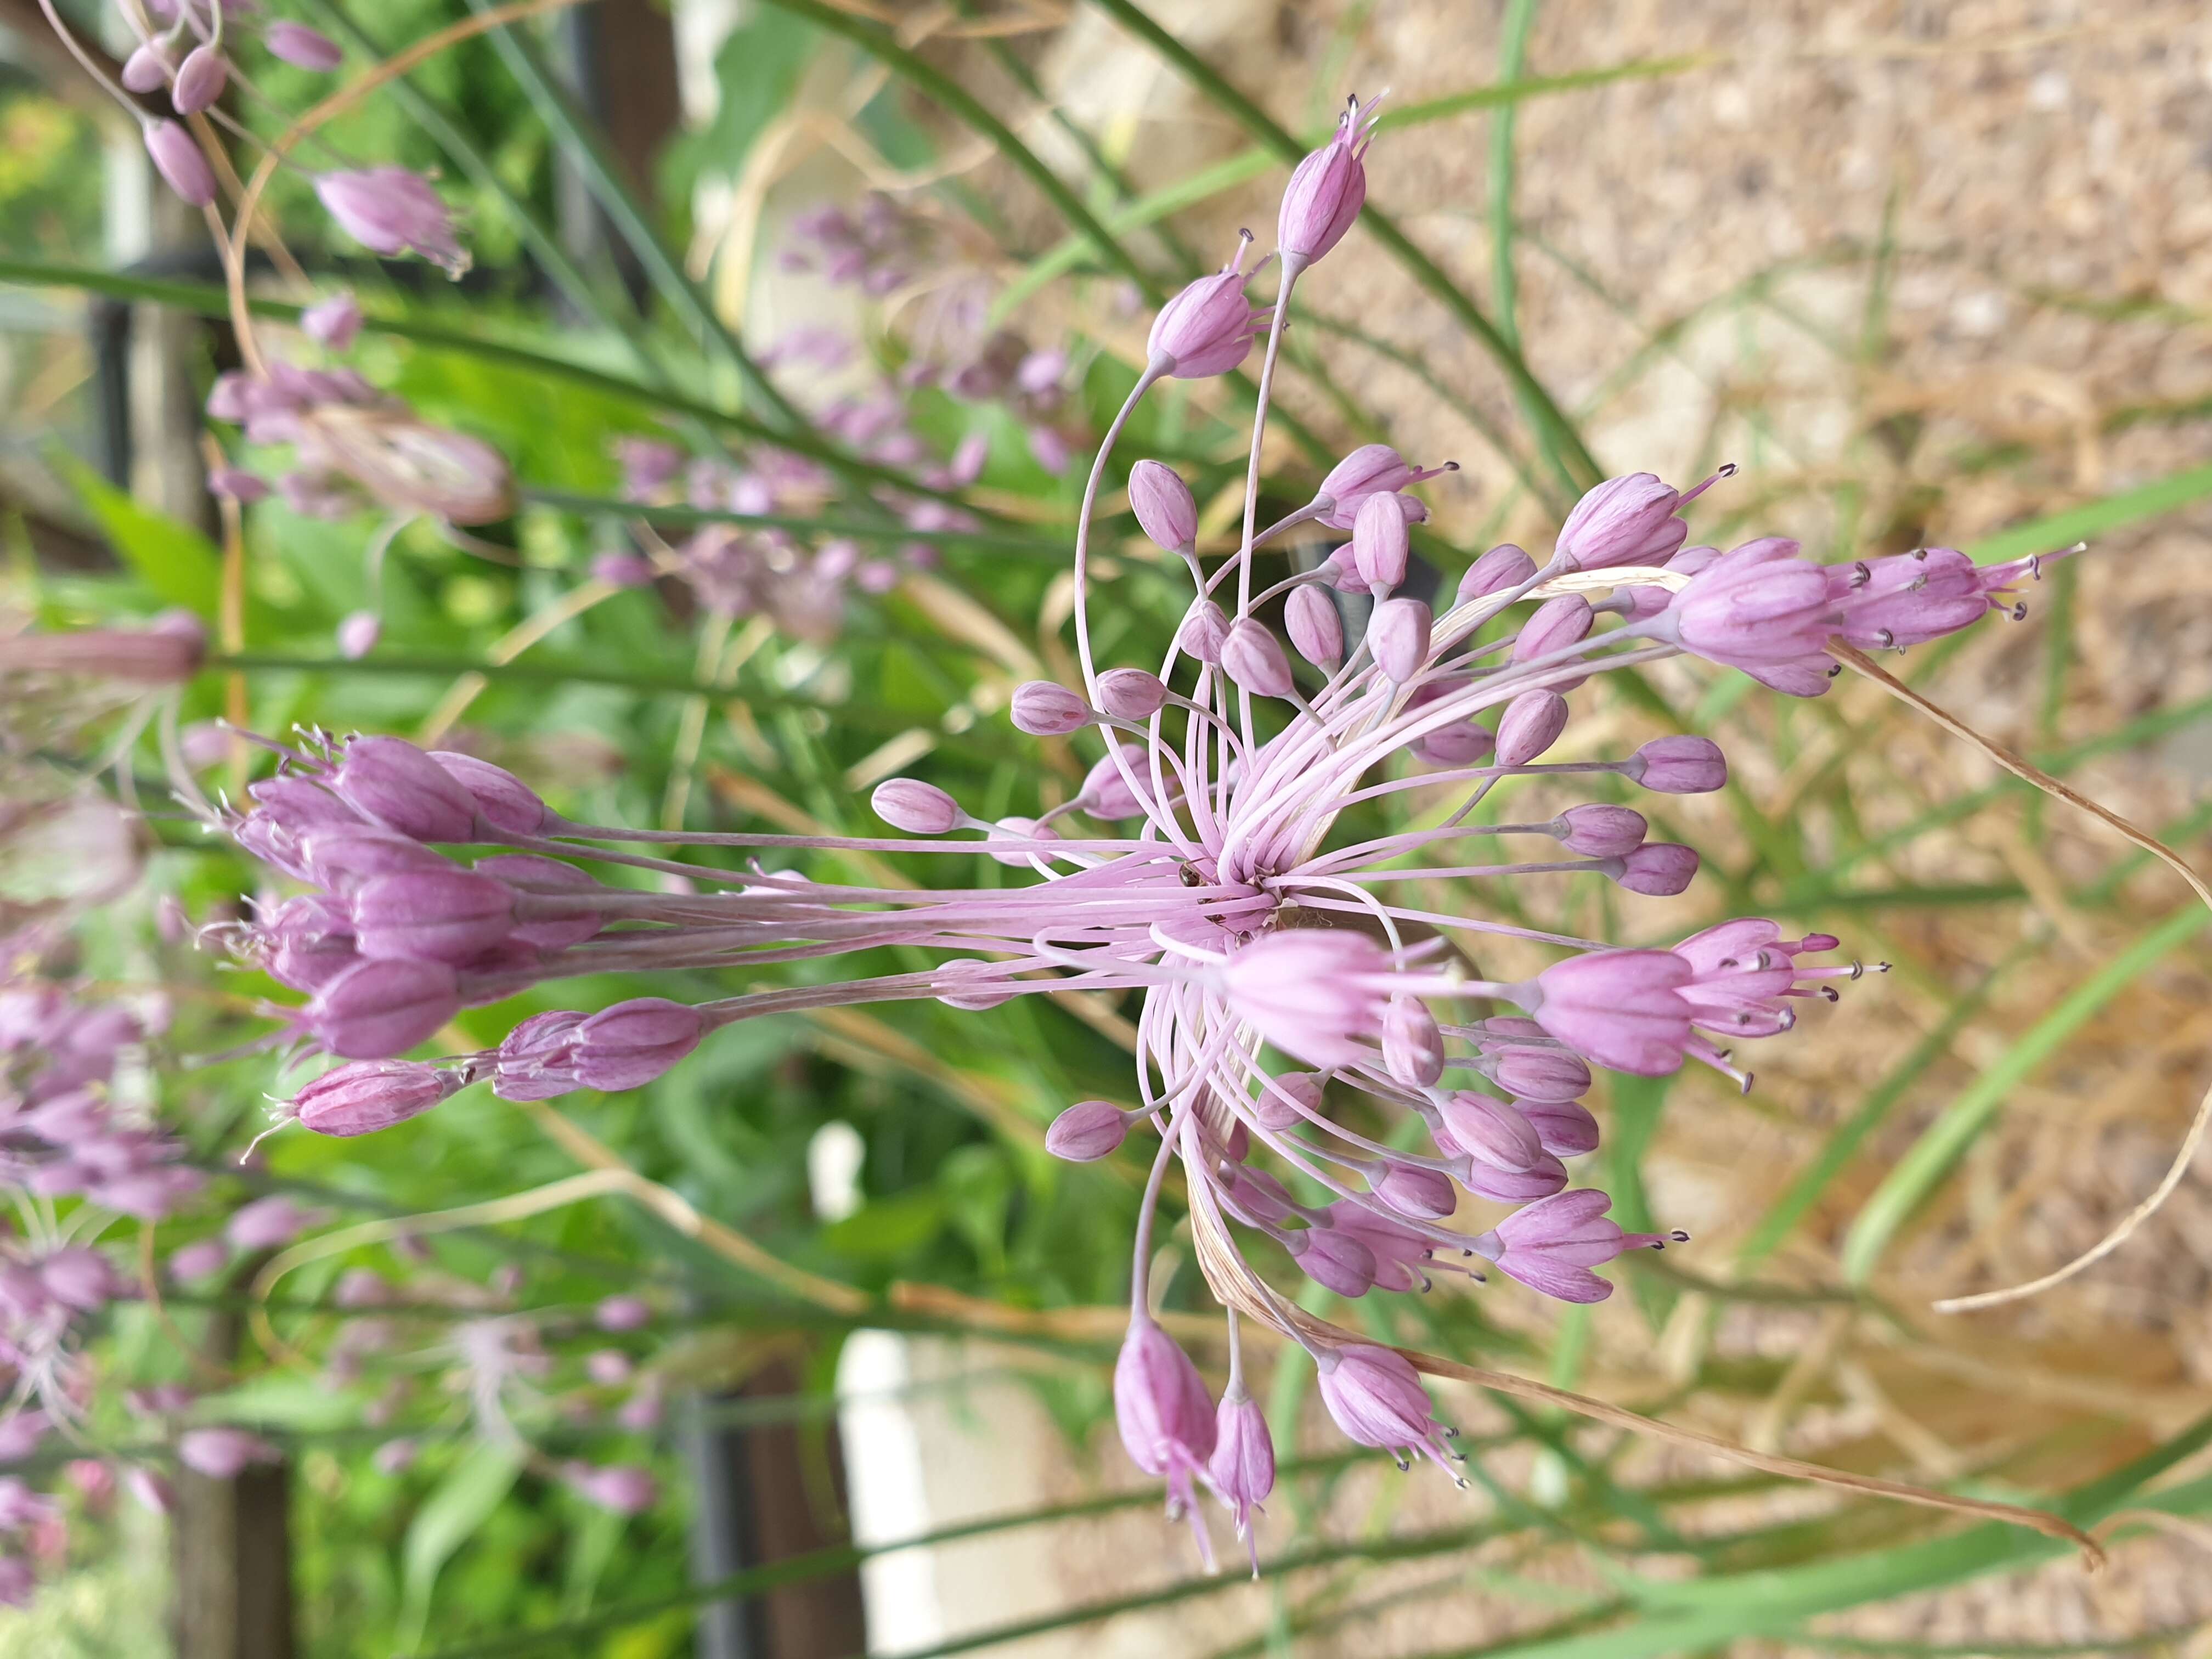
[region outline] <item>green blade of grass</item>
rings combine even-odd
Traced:
[[[592,194],[639,261],[657,292],[702,345],[718,350],[735,367],[750,396],[768,408],[779,430],[807,427],[807,419],[770,379],[733,330],[723,321],[703,291],[664,245],[658,231],[626,179],[606,138],[549,69],[532,41],[519,28],[503,24],[487,32],[491,43],[569,161],[582,174]],[[494,0],[467,0],[471,10],[481,17],[495,10]]]
[[[1747,1273],[1765,1260],[1795,1229],[1926,1068],[1944,1054],[1962,1029],[1986,1003],[2000,979],[2040,947],[2030,942],[2018,946],[1953,1003],[1944,1018],[1869,1094],[1831,1135],[1817,1157],[1802,1170],[1746,1238],[1736,1255],[1737,1271]]]
[[[2193,903],[2146,933],[2069,994],[2012,1044],[2002,1059],[1950,1103],[1889,1174],[1854,1219],[1843,1249],[1842,1265],[1848,1283],[1864,1284],[1895,1234],[2000,1109],[2007,1096],[2118,994],[2173,951],[2212,924],[2212,918]]]

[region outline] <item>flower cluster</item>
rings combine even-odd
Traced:
[[[481,1078],[512,1098],[635,1085],[661,1073],[717,1024],[803,1007],[927,996],[966,1010],[1070,988],[1137,998],[1135,1103],[1079,1102],[1054,1121],[1048,1146],[1073,1160],[1105,1157],[1142,1127],[1158,1133],[1135,1241],[1130,1331],[1114,1380],[1124,1443],[1196,1522],[1198,1488],[1214,1491],[1246,1536],[1274,1478],[1266,1425],[1243,1386],[1237,1319],[1259,1321],[1311,1356],[1324,1404],[1352,1442],[1450,1463],[1449,1438],[1407,1358],[1318,1332],[1244,1250],[1257,1246],[1340,1296],[1427,1288],[1436,1273],[1498,1273],[1568,1303],[1601,1300],[1606,1262],[1683,1236],[1625,1233],[1602,1191],[1571,1188],[1569,1164],[1597,1148],[1601,1127],[1583,1102],[1596,1069],[1661,1076],[1696,1060],[1750,1086],[1728,1045],[1773,1036],[1861,966],[1823,962],[1839,942],[1749,917],[1705,928],[1668,949],[1635,949],[1400,902],[1409,879],[1458,877],[1480,884],[1593,878],[1661,898],[1688,886],[1698,860],[1616,800],[1589,800],[1528,821],[1474,821],[1478,806],[1509,781],[1601,781],[1662,796],[1718,789],[1728,767],[1709,739],[1665,736],[1613,757],[1554,761],[1575,689],[1596,675],[1686,653],[1743,668],[1784,692],[1818,694],[1841,646],[1906,647],[1985,617],[2036,562],[1982,569],[1948,549],[1826,568],[1771,538],[1725,552],[1686,543],[1686,492],[1639,472],[1593,489],[1541,556],[1504,544],[1470,562],[1442,610],[1407,592],[1422,471],[1381,444],[1353,451],[1280,523],[1256,524],[1258,459],[1291,292],[1357,219],[1373,106],[1357,104],[1292,178],[1278,224],[1281,276],[1272,309],[1251,304],[1243,252],[1162,309],[1140,376],[1091,466],[1073,557],[1078,684],[1024,684],[1011,714],[1024,732],[1097,743],[1100,755],[1074,796],[1037,818],[979,819],[929,782],[896,778],[874,791],[874,810],[902,839],[641,832],[568,822],[497,768],[375,737],[295,747],[228,826],[246,848],[313,890],[269,905],[237,942],[309,1001],[286,1017],[313,1044],[345,1059],[285,1109],[311,1130],[353,1134],[410,1117]],[[1090,632],[1089,524],[1121,430],[1159,381],[1224,374],[1265,342],[1243,529],[1229,557],[1208,570],[1190,490],[1169,466],[1139,460],[1128,476],[1139,525],[1195,585],[1176,639],[1155,666],[1099,666]],[[718,969],[833,957],[890,944],[935,954],[930,969],[681,1005],[650,999],[525,1021],[496,1048],[430,1064],[404,1058],[461,1008],[562,975],[634,968]],[[785,870],[717,872],[605,845],[661,842],[775,851],[983,852],[1029,882],[906,890],[822,884]],[[1231,1386],[1218,1403],[1146,1304],[1153,1221],[1169,1166],[1179,1163],[1209,1284],[1230,1309]],[[1358,806],[1418,790],[1460,797],[1432,828],[1346,834]],[[1262,584],[1259,550],[1299,525],[1349,533],[1319,568]],[[1559,958],[1524,979],[1480,978],[1458,945],[1488,936],[1549,947]],[[611,884],[613,872],[681,872],[701,889],[676,895]],[[1424,1138],[1370,1132],[1395,1117]]]
[[[272,357],[259,374],[236,370],[220,376],[208,395],[207,414],[216,421],[237,424],[248,443],[290,447],[291,462],[275,477],[272,487],[296,513],[341,520],[372,505],[408,517],[422,515],[454,525],[477,525],[504,518],[514,508],[513,478],[505,457],[481,440],[424,422],[404,400],[380,391],[349,368],[309,368]],[[210,479],[216,492],[248,503],[268,496],[272,483],[246,466],[226,466]],[[308,313],[312,334],[344,350],[359,328],[359,315],[348,296],[340,296],[344,307],[336,321]]]

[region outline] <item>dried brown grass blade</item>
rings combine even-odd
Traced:
[[[1836,642],[1828,653],[2028,783],[2101,822],[2180,875],[2209,910],[2212,910],[2212,887],[2179,854],[2142,829],[2037,768],[2001,744],[1971,727],[1894,677],[1856,649]],[[1936,1301],[1932,1308],[1945,1314],[1973,1310],[2031,1297],[2075,1276],[2117,1250],[2164,1205],[2185,1176],[2212,1127],[2212,1088],[2202,1098],[2176,1155],[2155,1189],[2095,1244],[2060,1267],[2033,1280],[1996,1291]]]
[[[1690,1447],[1767,1474],[2021,1527],[2075,1545],[2091,1571],[2102,1569],[2106,1553],[2094,1537],[2059,1516],[2045,1510],[1948,1494],[1913,1485],[1863,1476],[1774,1454],[1758,1451],[1703,1431],[1648,1418],[1619,1406],[1515,1375],[1469,1365],[1411,1348],[1397,1350],[1417,1369],[1431,1375],[1468,1382],[1493,1392],[1549,1405],[1579,1416],[1668,1443]],[[1368,1345],[1369,1338],[1315,1316],[1278,1297],[1261,1304],[1260,1291],[1239,1264],[1217,1218],[1194,1206],[1189,1221],[1198,1262],[1218,1300],[1249,1315],[1263,1329],[1286,1317],[1307,1335],[1328,1345]]]

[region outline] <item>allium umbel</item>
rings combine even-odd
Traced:
[[[1073,683],[1024,684],[1013,722],[1074,750],[1083,785],[1041,816],[986,819],[921,778],[884,781],[871,798],[887,836],[659,833],[568,821],[509,774],[386,738],[303,739],[222,826],[307,891],[270,904],[231,941],[303,1000],[279,1013],[296,1038],[347,1059],[284,1109],[331,1134],[396,1123],[479,1079],[511,1099],[644,1085],[728,1023],[813,1009],[927,998],[964,1011],[1071,988],[1128,1003],[1138,1053],[1128,1104],[1085,1100],[1054,1121],[1048,1148],[1086,1161],[1157,1132],[1132,1257],[1132,1321],[1114,1381],[1124,1445],[1192,1516],[1205,1484],[1247,1525],[1273,1474],[1242,1388],[1235,1319],[1257,1322],[1310,1354],[1330,1415],[1356,1443],[1453,1461],[1418,1373],[1406,1356],[1296,1316],[1273,1282],[1288,1267],[1346,1297],[1418,1290],[1486,1262],[1537,1292],[1579,1302],[1609,1294],[1603,1263],[1679,1236],[1623,1234],[1602,1191],[1571,1188],[1568,1163],[1597,1149],[1601,1125],[1581,1101],[1597,1068],[1655,1077],[1695,1061],[1750,1086],[1724,1044],[1776,1036],[1856,965],[1816,965],[1838,942],[1747,917],[1657,949],[1535,930],[1479,903],[1507,884],[1603,880],[1660,899],[1692,884],[1698,859],[1617,799],[1559,800],[1578,785],[1668,796],[1721,789],[1728,763],[1705,737],[1565,746],[1578,688],[1609,672],[1690,653],[1805,695],[1824,687],[1837,643],[1919,643],[1986,616],[2037,562],[1982,569],[1946,549],[1822,568],[1783,542],[1685,550],[1686,493],[1644,473],[1601,483],[1572,511],[1548,552],[1494,547],[1445,584],[1447,610],[1404,596],[1419,473],[1381,446],[1345,458],[1304,508],[1261,526],[1255,462],[1234,549],[1207,574],[1188,489],[1161,463],[1141,461],[1128,479],[1141,524],[1194,578],[1185,617],[1156,662],[1101,665],[1090,620],[1091,519],[1129,415],[1163,377],[1218,374],[1242,362],[1267,318],[1247,301],[1240,258],[1169,301],[1151,331],[1147,366],[1093,459],[1074,538]],[[896,946],[902,960],[876,978],[823,975],[688,1006],[653,999],[533,1015],[490,1050],[410,1061],[456,1014],[560,980],[639,970],[733,973]],[[1231,1389],[1218,1414],[1201,1372],[1147,1307],[1153,1226],[1170,1164],[1180,1164],[1198,1261],[1232,1316]],[[1354,106],[1330,145],[1303,164],[1283,209],[1284,259],[1261,386],[1267,387],[1293,280],[1347,232],[1364,195],[1368,107]],[[932,887],[820,884],[779,860],[818,852],[994,860],[989,879]],[[1317,521],[1352,536],[1320,569],[1259,576],[1259,549],[1279,531]],[[653,856],[669,842],[750,851],[742,872]],[[1376,830],[1372,804],[1425,791],[1421,829]],[[611,866],[685,877],[681,893],[603,879]],[[1481,977],[1502,941],[1534,952],[1522,977]],[[1360,635],[1334,596],[1365,592],[1376,602]],[[1476,899],[1443,911],[1431,895],[1457,878]],[[1614,597],[1593,603],[1590,571],[1614,578]],[[1523,822],[1498,807],[1541,799]],[[1406,1133],[1370,1139],[1378,1116]]]

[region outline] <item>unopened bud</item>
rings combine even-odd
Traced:
[[[1050,681],[1031,680],[1017,686],[1011,702],[1011,718],[1018,729],[1034,736],[1065,736],[1091,724],[1097,716],[1079,694]]]
[[[1140,459],[1131,470],[1128,489],[1131,507],[1146,535],[1164,551],[1180,553],[1194,549],[1197,534],[1197,508],[1189,488],[1174,470],[1158,460]]]
[[[377,1132],[412,1118],[449,1097],[459,1088],[459,1074],[420,1063],[400,1060],[362,1060],[338,1066],[303,1087],[289,1104],[289,1115],[313,1133],[337,1138],[349,1138]]]
[[[1244,617],[1229,629],[1219,652],[1222,669],[1238,687],[1260,696],[1288,697],[1296,688],[1285,653],[1272,632],[1255,617]]]
[[[1495,758],[1499,765],[1514,767],[1528,764],[1551,747],[1565,730],[1570,713],[1565,699],[1551,690],[1525,692],[1510,702],[1498,723]]]
[[[1425,662],[1430,648],[1432,618],[1429,605],[1420,600],[1402,598],[1388,599],[1376,607],[1369,624],[1368,642],[1379,668],[1394,683],[1402,684],[1413,679]]]
[[[1285,623],[1292,645],[1306,660],[1325,670],[1334,670],[1344,659],[1344,635],[1341,617],[1334,603],[1318,584],[1306,583],[1293,588],[1285,599]]]
[[[1091,1162],[1106,1157],[1117,1149],[1126,1139],[1129,1120],[1125,1112],[1108,1101],[1091,1100],[1077,1103],[1059,1114],[1047,1131],[1045,1146],[1054,1156],[1073,1162]]]
[[[878,786],[871,798],[871,806],[879,818],[904,833],[919,836],[942,836],[959,825],[966,817],[949,793],[936,786],[910,778],[893,778]]]

